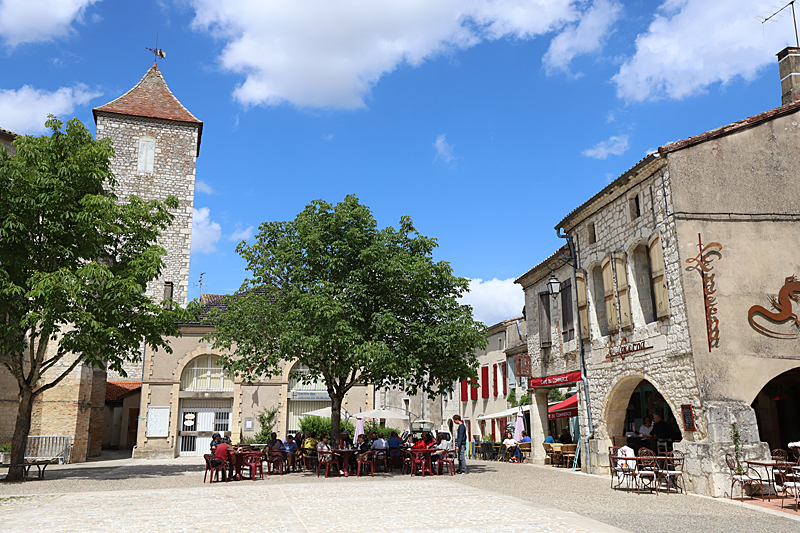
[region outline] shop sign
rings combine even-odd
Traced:
[[[297,401],[329,401],[330,397],[327,391],[315,390],[294,390],[290,392],[290,399]]]
[[[515,375],[518,377],[531,377],[531,360],[530,356],[526,355],[517,355],[514,360],[515,364]]]
[[[608,360],[613,362],[614,357],[618,357],[622,360],[624,360],[626,355],[632,353],[642,351],[653,348],[652,346],[647,346],[644,340],[632,342],[627,342],[627,339],[623,336],[618,347],[615,346],[616,341],[612,340],[609,347],[609,351],[606,357]]]
[[[540,378],[531,378],[529,384],[529,388],[544,387],[550,387],[550,388],[567,386],[567,385],[581,381],[580,371],[575,371],[570,373]]]
[[[681,405],[681,409],[684,427],[684,431],[696,431],[695,423],[695,419],[693,411],[693,407],[690,403]]]
[[[573,408],[575,409],[571,409],[556,411],[548,414],[548,420],[555,420],[565,418],[569,418],[573,417],[578,416],[578,408]]]
[[[798,333],[796,330],[792,332],[778,332],[768,329],[755,320],[755,314],[761,315],[770,321],[779,324],[791,320],[796,328],[800,328],[800,321],[795,313],[793,313],[793,308],[792,299],[797,300],[800,296],[800,281],[794,276],[790,276],[785,279],[785,284],[780,290],[777,297],[770,296],[771,303],[775,311],[771,311],[759,305],[755,305],[750,308],[748,314],[748,319],[752,327],[762,333],[777,338],[793,339],[798,337]]]
[[[695,263],[687,270],[696,270],[701,274],[704,297],[705,314],[707,327],[708,349],[710,353],[712,348],[718,348],[720,339],[719,324],[719,320],[717,317],[717,312],[715,280],[715,276],[711,263],[715,258],[722,259],[721,253],[722,245],[716,241],[703,246],[700,232],[698,234],[698,245],[700,252],[695,258],[686,259],[686,263],[690,264]]]

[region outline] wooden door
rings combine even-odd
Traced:
[[[136,444],[138,423],[139,415],[139,408],[130,408],[129,412],[127,430],[127,438],[125,444],[125,449],[131,449]]]

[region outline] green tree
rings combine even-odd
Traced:
[[[235,355],[225,357],[225,366],[239,376],[275,375],[285,363],[300,360],[309,370],[297,376],[304,381],[323,380],[332,403],[332,440],[338,439],[343,397],[357,383],[397,386],[413,394],[420,390],[431,396],[449,391],[455,381],[474,376],[477,363],[475,348],[486,346],[485,327],[473,319],[471,309],[457,300],[468,288],[468,280],[454,276],[449,263],[432,260],[437,240],[418,234],[409,217],[402,217],[398,229],[387,227],[379,230],[370,210],[351,195],[335,205],[319,200],[307,206],[293,221],[262,223],[254,244],[240,243],[236,250],[246,261],[250,277],[243,284],[241,294],[227,298],[227,311],[211,316],[217,330],[209,336],[220,347],[237,349]]]
[[[51,116],[46,124],[51,131],[49,136],[23,137],[15,141],[16,156],[0,149],[0,363],[15,377],[19,388],[18,412],[12,442],[11,463],[23,463],[34,399],[54,387],[79,365],[103,366],[123,373],[122,363],[139,359],[142,344],[171,351],[161,335],[179,335],[175,322],[182,313],[151,302],[144,294],[147,283],[159,274],[165,250],[153,243],[173,219],[167,208],[177,208],[177,200],[172,196],[164,202],[145,202],[132,196],[127,204],[120,204],[111,190],[116,183],[108,164],[114,153],[110,142],[96,140],[76,118],[69,121],[62,132],[62,123]],[[7,480],[20,480],[22,468],[11,468]]]

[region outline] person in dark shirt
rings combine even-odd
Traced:
[[[220,433],[215,433],[212,435],[212,439],[210,445],[212,455],[214,453],[218,444],[222,442],[222,438]]]
[[[653,419],[653,425],[650,434],[653,438],[657,440],[662,439],[660,440],[670,439],[672,436],[672,432],[668,424],[664,421],[661,418],[658,414],[654,414]]]
[[[572,439],[568,429],[564,428],[562,431],[561,435],[559,438],[559,443],[564,444],[572,444]]]
[[[465,425],[459,415],[454,415],[452,419],[458,427],[455,446],[458,452],[458,458],[459,462],[457,470],[458,474],[466,474],[466,460],[465,455],[467,440],[467,433]]]
[[[357,452],[350,454],[349,459],[349,463],[351,468],[357,468],[357,463],[358,459],[363,458],[366,453],[370,451],[370,445],[363,434],[360,434],[357,439]]]

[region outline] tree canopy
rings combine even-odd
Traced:
[[[448,263],[432,259],[437,240],[419,234],[408,217],[402,217],[398,228],[379,228],[370,210],[351,195],[336,205],[320,200],[314,201],[291,221],[262,223],[253,245],[241,242],[236,250],[246,261],[249,274],[238,295],[226,297],[227,310],[209,315],[217,328],[210,336],[218,346],[236,351],[223,359],[227,369],[246,379],[277,374],[287,363],[298,360],[308,368],[301,380],[324,380],[332,403],[332,430],[338,434],[341,401],[356,383],[396,386],[413,394],[420,390],[431,396],[448,392],[456,381],[474,376],[477,365],[476,348],[486,346],[485,326],[473,319],[471,307],[458,303],[458,298],[468,290],[468,279],[456,277]]]
[[[19,387],[19,407],[12,444],[12,463],[22,463],[30,426],[32,402],[40,394],[58,384],[78,365],[104,366],[124,374],[123,363],[140,359],[142,343],[170,351],[163,335],[180,335],[176,323],[184,311],[152,302],[145,294],[147,283],[159,275],[166,251],[155,243],[161,232],[171,224],[169,209],[178,207],[174,196],[163,202],[142,200],[134,196],[120,204],[112,189],[117,183],[108,166],[114,151],[109,141],[96,141],[79,120],[71,119],[65,126],[52,115],[46,124],[51,131],[50,136],[22,137],[15,141],[15,156],[0,148],[0,363],[15,377]],[[11,469],[10,480],[21,475],[21,469]]]

